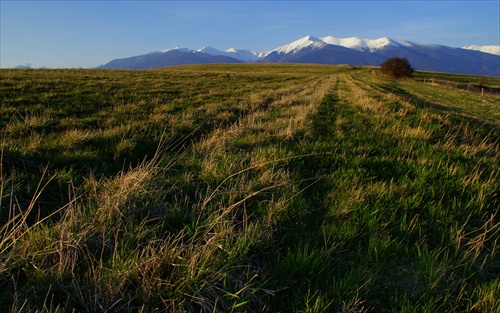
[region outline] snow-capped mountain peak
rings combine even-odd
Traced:
[[[383,37],[381,38],[370,40],[371,39],[366,39],[367,44],[370,50],[370,51],[374,51],[388,47],[393,46],[391,47],[396,47],[401,45],[406,46],[410,46],[407,44],[405,44],[399,41],[387,37]]]
[[[364,50],[368,47],[367,40],[356,37],[344,38],[339,38],[332,36],[327,36],[325,37],[320,37],[320,39],[324,42],[328,44],[346,47],[349,48],[359,50]]]
[[[394,47],[403,46],[412,46],[416,44],[406,41],[400,40],[396,40],[386,37],[375,39],[368,39],[355,37],[343,38],[339,38],[331,36],[327,36],[325,37],[319,37],[322,41],[328,44],[340,46],[361,51],[368,51],[373,52],[390,46]]]
[[[154,53],[164,53],[176,50],[180,52],[186,53],[190,51],[190,49],[181,47],[176,47],[172,48],[168,48],[163,50],[161,50],[157,52],[151,52]]]
[[[258,53],[247,50],[240,50],[233,48],[222,50],[206,47],[196,50],[177,47],[128,58],[112,60],[98,68],[122,68],[139,69],[184,64],[196,64],[252,62],[277,62],[360,65],[377,66],[389,57],[404,56],[416,69],[421,70],[477,75],[500,76],[499,60],[500,46],[468,46],[463,49],[432,44],[421,43],[385,37],[370,39],[356,37],[342,38],[332,36],[320,37],[306,36],[270,51]],[[464,49],[479,50],[473,53]]]
[[[233,48],[230,48],[224,51],[229,54],[228,55],[241,61],[248,62],[253,62],[259,60],[258,53],[246,49],[242,50]]]
[[[286,54],[294,54],[305,48],[311,48],[316,49],[324,47],[327,44],[320,39],[312,36],[305,36],[289,44],[284,45],[268,52],[261,53],[260,56],[265,57],[271,53],[275,52],[279,54],[283,53]]]
[[[341,38],[332,36],[316,37],[308,35],[290,43],[269,51],[258,53],[247,50],[239,50],[234,48],[230,48],[223,51],[210,47],[204,47],[200,49],[194,50],[178,47],[171,48],[151,53],[163,53],[176,50],[182,53],[197,52],[208,54],[214,56],[227,56],[243,62],[254,62],[264,58],[272,53],[293,55],[304,49],[313,50],[321,49],[328,45],[342,46],[343,47],[360,51],[373,53],[389,47],[393,48],[404,47],[438,47],[438,45],[425,44],[421,44],[409,41],[392,39],[387,37],[383,37],[376,39],[370,39],[355,37]],[[482,46],[472,45],[464,47],[462,49],[475,50],[496,55],[500,55],[500,46]]]
[[[214,48],[210,47],[203,47],[194,51],[198,52],[203,53],[211,55],[220,55],[224,53],[224,52]]]
[[[258,60],[259,58],[257,54],[257,53],[249,51],[250,50],[238,50],[234,48],[230,48],[224,51],[223,51],[209,47],[204,47],[195,51],[215,56],[226,56],[231,57],[240,61],[247,62],[254,62]]]
[[[344,38],[340,38],[332,36],[319,37],[305,36],[291,43],[282,46],[270,51],[261,53],[259,56],[264,57],[274,52],[281,54],[295,54],[304,48],[313,49],[319,49],[329,45],[341,46],[346,48],[353,49],[360,51],[366,51],[373,52],[388,47],[392,47],[405,46],[410,47],[417,44],[408,41],[396,40],[386,37],[375,39],[367,39],[355,37]]]
[[[500,46],[490,45],[486,46],[470,45],[471,46],[467,46],[463,47],[463,49],[479,51],[482,52],[496,55],[500,55]]]

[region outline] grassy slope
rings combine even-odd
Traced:
[[[498,98],[441,88],[417,81],[393,81],[374,74],[371,69],[305,65],[210,65],[143,71],[46,70],[1,70],[0,115],[3,141],[1,205],[4,226],[1,231],[0,305],[14,311],[51,311],[75,309],[88,312],[142,310],[268,312],[377,311],[409,312],[454,311],[493,311],[499,307],[499,199],[500,113]],[[47,220],[35,222],[55,211]]]

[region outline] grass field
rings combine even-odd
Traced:
[[[379,75],[377,69],[345,66],[271,64],[185,66],[143,71],[79,70],[0,70],[1,181],[0,188],[0,310],[10,312],[449,312],[500,312],[500,97],[441,87],[422,82],[426,78],[499,87],[500,79],[418,72],[415,80],[396,81]]]

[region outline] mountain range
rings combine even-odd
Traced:
[[[472,45],[461,48],[457,48],[433,44],[426,44],[403,40],[397,40],[385,37],[377,39],[349,38],[339,38],[331,36],[321,37],[306,36],[291,43],[279,47],[273,50],[259,53],[231,48],[224,51],[209,47],[194,50],[186,48],[170,48],[165,50],[152,52],[142,55],[119,59],[115,59],[96,68],[107,69],[144,69],[187,64],[230,63],[253,62],[262,62],[266,63],[279,62],[329,64],[343,64],[377,66],[392,57],[405,57],[415,69],[422,70],[462,74],[493,76],[500,76],[500,46],[480,46]]]

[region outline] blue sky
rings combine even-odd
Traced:
[[[209,46],[223,50],[231,47],[259,52],[271,50],[307,35],[322,36],[374,38],[384,37],[459,47],[472,44],[483,45],[500,45],[500,1],[304,1],[70,1],[36,1],[0,0],[0,66],[5,68],[30,63],[34,67],[93,67],[106,63],[112,59],[127,57],[178,46],[194,49]]]

